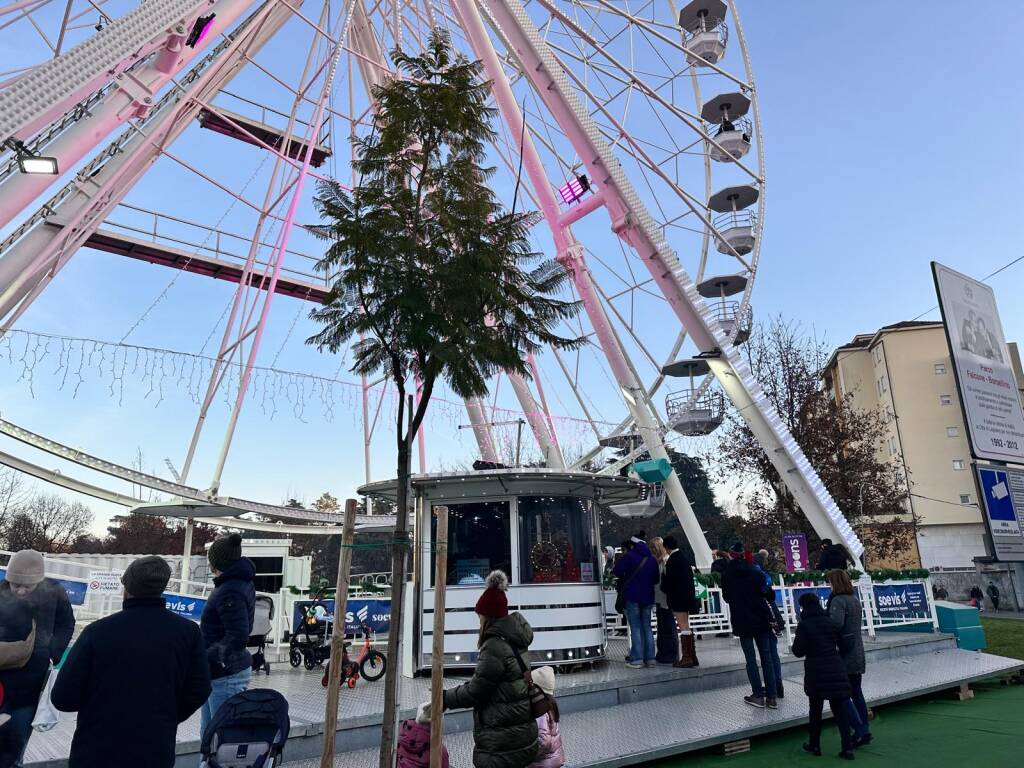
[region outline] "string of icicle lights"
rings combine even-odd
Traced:
[[[37,377],[41,375],[56,380],[58,391],[70,391],[73,400],[89,382],[104,382],[109,396],[122,406],[127,391],[134,385],[143,389],[143,399],[152,401],[157,408],[170,391],[182,393],[196,405],[201,404],[215,364],[214,357],[172,350],[13,329],[0,337],[0,360],[9,364],[34,398]],[[262,414],[272,419],[285,408],[296,419],[305,422],[310,411],[316,409],[324,420],[330,422],[340,413],[354,418],[360,410],[361,386],[360,382],[258,366],[253,369],[247,402],[258,406]],[[431,400],[428,421],[434,424],[442,420],[452,428],[467,421],[463,403],[434,396]],[[233,407],[242,370],[240,362],[230,361],[218,394],[228,408]],[[384,390],[384,400],[378,420],[386,422],[393,421],[395,389],[383,383],[370,387],[371,414]],[[581,439],[592,432],[584,419],[552,415],[561,437]],[[523,412],[504,408],[493,408],[493,419],[502,421],[519,419]]]

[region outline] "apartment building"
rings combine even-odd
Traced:
[[[967,435],[959,401],[953,367],[942,322],[907,321],[886,326],[871,334],[859,335],[833,352],[822,375],[838,399],[850,395],[854,407],[865,410],[880,409],[887,428],[879,453],[884,459],[894,462],[905,472],[911,492],[908,503],[920,522],[916,553],[907,553],[906,563],[918,560],[923,567],[970,567],[975,557],[986,555],[984,524],[978,502]]]

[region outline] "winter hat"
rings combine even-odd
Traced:
[[[153,555],[142,557],[132,562],[121,577],[121,582],[128,594],[134,598],[147,598],[160,596],[166,588],[171,575],[171,570],[169,565],[163,558]]]
[[[555,683],[555,670],[550,666],[544,666],[531,671],[532,681],[546,694],[550,696],[554,695]]]
[[[29,549],[24,549],[12,555],[6,570],[6,579],[9,583],[28,585],[34,585],[42,582],[45,577],[45,570],[43,557],[39,552]]]
[[[487,587],[478,600],[475,607],[475,612],[481,616],[494,619],[506,617],[508,613],[508,604],[506,593],[508,586],[508,578],[501,570],[495,570],[490,573],[485,582]]]
[[[733,559],[742,559],[744,556],[744,548],[741,542],[737,542],[733,544],[730,550],[730,554]]]
[[[223,572],[242,557],[242,537],[238,532],[217,538],[210,546],[208,552],[208,559],[211,567],[215,570]]]

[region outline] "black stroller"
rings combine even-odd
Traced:
[[[272,597],[265,595],[257,595],[255,599],[254,621],[252,631],[247,643],[247,647],[255,649],[252,655],[252,672],[265,671],[268,675],[270,671],[270,664],[266,659],[265,653],[267,638],[273,627],[274,609],[274,603]]]
[[[235,694],[217,710],[201,741],[201,768],[271,768],[280,764],[283,758],[283,751],[290,729],[288,702],[279,692],[269,689],[252,689]]]

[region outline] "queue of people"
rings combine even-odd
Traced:
[[[0,756],[0,768],[20,768],[43,692],[54,666],[59,665],[48,699],[57,710],[78,713],[69,759],[70,768],[121,765],[140,765],[169,768],[174,765],[176,728],[202,707],[202,729],[224,701],[248,686],[252,658],[246,648],[254,621],[254,565],[241,555],[241,536],[233,534],[215,539],[208,553],[215,587],[206,602],[199,625],[168,611],[163,596],[172,573],[165,559],[151,555],[135,560],[121,576],[125,599],[121,611],[87,625],[64,658],[75,629],[75,617],[65,588],[46,576],[42,554],[28,549],[13,554],[0,584]],[[111,738],[110,723],[118,722],[118,739]]]

